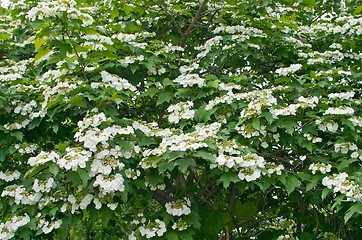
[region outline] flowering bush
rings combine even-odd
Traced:
[[[123,1],[59,0],[45,1],[13,0],[8,8],[1,8],[0,33],[0,239],[7,239],[244,239],[357,239],[362,233],[362,176],[361,172],[362,150],[361,70],[362,62],[362,2],[353,0],[271,0],[179,1],[127,0]]]

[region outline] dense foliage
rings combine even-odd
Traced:
[[[0,239],[190,239],[356,239],[362,235],[362,176],[361,172],[362,150],[361,70],[362,62],[362,2],[354,0],[266,0],[262,1],[246,0],[161,1],[153,0],[67,0],[39,1],[20,0],[12,2],[9,8],[1,8],[0,57]]]

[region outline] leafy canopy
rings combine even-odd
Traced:
[[[255,1],[249,0],[201,1],[107,0],[103,1],[75,0],[31,1],[19,0],[11,3],[9,8],[1,8],[0,49],[0,239],[149,239],[357,239],[361,234],[361,210],[362,112],[361,107],[362,1],[303,0]]]

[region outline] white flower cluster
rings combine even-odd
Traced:
[[[302,65],[300,64],[293,64],[288,67],[284,68],[280,68],[275,71],[278,74],[282,76],[287,76],[291,73],[294,73],[302,68]]]
[[[14,144],[14,148],[17,149],[20,154],[28,153],[29,154],[34,154],[38,147],[39,147],[38,144],[32,143],[27,143],[23,142],[20,144]]]
[[[217,133],[221,127],[220,123],[216,122],[208,125],[206,124],[200,124],[196,125],[194,132],[184,134],[182,133],[177,134],[177,133],[163,138],[158,148],[152,149],[148,149],[143,152],[143,156],[146,157],[153,155],[159,156],[169,151],[180,151],[195,150],[204,147],[209,146],[204,142],[207,138],[210,139],[215,139]],[[142,167],[150,167],[143,162],[140,162]]]
[[[317,96],[309,97],[300,96],[298,99],[298,102],[309,104],[309,105],[314,107],[316,103],[317,105],[319,101],[319,98]]]
[[[303,135],[306,139],[307,137],[307,140],[312,142],[313,143],[322,142],[322,138],[314,136],[314,135],[307,133],[303,134]]]
[[[182,219],[180,218],[172,225],[172,229],[180,231],[182,231],[187,229],[191,226]]]
[[[121,170],[122,168],[123,170],[124,164],[118,161],[119,157],[125,157],[125,156],[122,152],[119,146],[115,146],[115,147],[109,150],[110,149],[104,149],[99,152],[95,154],[94,159],[91,165],[91,169],[89,175],[92,177],[99,173],[105,175],[110,175],[112,171],[116,169],[117,168]],[[129,157],[131,156],[131,152],[130,155],[125,155]]]
[[[274,163],[267,163],[265,166],[265,168],[268,172],[269,175],[275,173],[278,175],[281,175],[282,174],[282,170],[284,170],[284,166],[282,165],[277,165]],[[264,175],[264,172],[263,173]]]
[[[309,170],[311,170],[314,175],[317,171],[319,171],[324,174],[328,173],[326,172],[331,172],[332,165],[331,164],[317,163],[312,163],[309,168]]]
[[[104,122],[108,121],[112,121],[112,119],[108,117],[108,119],[102,111],[101,113],[92,115],[92,116],[85,117],[82,121],[78,121],[77,126],[78,124],[79,130],[79,132],[81,132],[90,126],[95,128],[102,124]],[[94,112],[98,112],[97,108],[96,110],[95,108]]]
[[[245,156],[234,156],[224,155],[222,152],[215,160],[219,167],[223,168],[224,166],[228,168],[233,168],[233,167],[237,168],[237,169],[241,167],[246,168],[250,168],[254,169],[258,167],[263,168],[265,168],[264,167],[266,163],[263,157],[259,156],[256,154],[252,154],[250,153]]]
[[[327,176],[322,179],[322,184],[330,189],[333,189],[334,193],[340,192],[341,193],[346,195],[348,200],[353,201],[359,200],[360,201],[362,200],[361,187],[357,185],[354,181],[348,180],[347,181],[348,175],[348,174],[344,172],[338,174],[334,174],[331,176]]]
[[[90,35],[85,35],[81,37],[89,41],[95,41],[93,40],[110,45],[113,45],[114,44],[112,40],[108,37],[103,35],[97,34],[88,34]]]
[[[295,238],[289,234],[285,234],[287,235],[281,235],[276,239],[279,240],[283,240],[287,239],[291,240],[295,240]]]
[[[147,45],[146,41],[143,39],[153,37],[157,34],[155,33],[145,32],[141,32],[139,33],[131,34],[121,33],[112,36],[112,39],[117,39],[122,42],[124,42],[138,48],[145,49]],[[137,41],[141,41],[142,42],[137,42]]]
[[[66,14],[67,17],[71,19],[81,20],[83,22],[83,26],[90,26],[93,22],[93,17],[87,13],[81,12],[76,6],[77,2],[73,0],[53,0],[55,1],[50,1],[38,2],[37,6],[30,9],[28,12],[26,18],[33,22],[36,19],[47,19],[51,17],[62,17],[63,14]],[[92,12],[92,8],[82,8],[88,12]]]
[[[142,237],[146,237],[148,239],[152,238],[156,236],[161,237],[167,231],[165,223],[158,219],[157,219],[153,222],[148,222],[147,226],[146,224],[145,226],[145,222],[146,221],[143,217],[142,221],[143,225],[139,227],[136,231],[136,233],[139,233]],[[135,240],[139,239],[134,236],[135,234],[135,232],[134,232],[129,236],[129,240]]]
[[[241,90],[242,86],[240,85],[238,85],[234,83],[224,83],[222,82],[218,84],[219,91],[220,90],[232,91],[233,89],[240,90]]]
[[[329,51],[321,52],[315,51],[306,53],[302,52],[299,52],[299,56],[304,58],[308,58],[307,63],[308,65],[312,65],[316,63],[330,63],[328,64],[334,63],[337,61],[341,61],[345,58],[345,54],[342,53],[338,50],[334,50],[336,51]]]
[[[349,92],[334,93],[328,94],[328,96],[330,99],[334,99],[347,100],[352,99],[355,94],[354,90]]]
[[[172,45],[171,43],[167,43],[169,44],[165,45],[163,49],[162,50],[162,51],[167,53],[172,52],[180,51],[183,52],[184,50],[185,49],[177,45]]]
[[[96,127],[83,132],[82,133],[81,128],[75,135],[75,139],[79,142],[83,142],[84,144],[84,148],[86,148],[93,152],[97,152],[97,146],[100,142],[102,144],[103,148],[107,148],[108,146],[107,140],[113,140],[115,136],[119,134],[120,135],[124,135],[133,134],[134,132],[133,127],[129,126],[125,128],[119,127],[121,126],[113,125],[115,126],[108,127],[102,130]],[[130,155],[131,154],[127,154],[125,155],[129,155],[128,159]]]
[[[316,124],[318,125],[318,129],[320,129],[322,131],[327,131],[327,130],[334,133],[337,131],[339,126],[338,123],[337,123],[332,120],[326,121],[328,122],[323,122],[323,124],[320,120],[316,120]]]
[[[16,216],[12,217],[9,221],[7,221],[4,223],[0,223],[0,239],[5,240],[13,239],[16,232],[19,228],[29,223],[30,221],[30,217],[26,214],[23,216]]]
[[[139,170],[135,170],[130,168],[128,169],[126,169],[125,172],[125,176],[130,179],[135,180],[140,176],[141,172]]]
[[[260,109],[264,106],[271,106],[275,104],[276,104],[276,99],[271,94],[275,91],[286,89],[289,87],[278,86],[270,89],[256,90],[248,92],[239,93],[235,93],[235,94],[231,91],[229,91],[224,95],[221,97],[217,97],[209,102],[205,108],[206,110],[210,110],[211,109],[216,105],[221,103],[225,103],[230,104],[236,100],[238,101],[242,100],[246,100],[249,101],[254,100],[254,102],[249,104],[253,111],[250,112],[255,112],[256,109]],[[251,110],[247,110],[241,115],[244,116],[249,116],[248,111],[250,111]]]
[[[49,162],[49,161],[54,162],[56,163],[59,159],[60,158],[58,154],[57,153],[53,151],[51,152],[46,152],[42,151],[35,157],[31,157],[28,159],[28,163],[30,166],[34,166],[43,164]]]
[[[25,116],[32,112],[33,108],[35,108],[37,106],[37,102],[33,100],[32,100],[28,103],[24,104],[20,104],[14,109],[14,113],[19,113],[24,116]]]
[[[33,185],[32,189],[36,192],[50,192],[50,190],[56,186],[56,184],[53,178],[50,178],[46,180],[41,180],[35,179]]]
[[[310,104],[303,102],[304,103],[291,104],[285,107],[275,108],[274,107],[270,108],[270,112],[272,115],[274,119],[278,119],[278,116],[283,116],[296,115],[298,108],[315,107],[315,104]]]
[[[158,128],[158,124],[155,122],[148,123],[148,122],[135,121],[132,123],[132,127],[136,130],[139,130],[143,132],[146,136],[150,137],[153,136],[164,137],[168,137],[172,135],[172,133],[170,129],[164,129]]]
[[[122,175],[118,173],[117,173],[113,175],[103,175],[101,174],[97,175],[96,180],[93,184],[94,188],[95,187],[99,186],[100,192],[104,195],[116,192],[123,192],[124,190],[124,184],[123,186],[124,179]]]
[[[197,54],[196,58],[199,59],[205,57],[211,50],[214,45],[219,45],[220,41],[224,38],[221,36],[216,36],[206,41],[205,44],[198,47],[195,47],[195,50],[205,50]]]
[[[192,106],[193,108],[193,102],[189,101],[185,102],[182,102],[172,105],[169,106],[167,110],[170,113],[168,117],[169,122],[178,124],[181,119],[191,119],[194,117],[195,111],[190,109]]]
[[[83,192],[77,192],[79,193],[75,196],[71,194],[72,195],[69,195],[67,199],[68,203],[64,203],[60,210],[61,212],[65,212],[67,210],[68,204],[69,202],[71,206],[70,210],[73,215],[79,208],[82,209],[86,209],[87,207],[92,201],[93,200],[96,209],[100,209],[101,205],[102,205],[98,200],[98,199],[93,197],[93,195],[89,193],[85,195],[84,194]]]
[[[238,132],[239,133],[245,138],[249,138],[261,135],[266,135],[266,127],[264,126],[260,126],[260,129],[258,130],[253,127],[251,123],[250,123],[239,126],[236,126],[235,128]]]
[[[0,179],[5,181],[8,182],[19,179],[21,174],[20,173],[18,170],[14,170],[16,171],[11,172],[13,171],[6,171],[5,173],[1,171],[0,172]]]
[[[358,149],[357,145],[353,143],[346,142],[344,143],[337,143],[334,145],[335,149],[335,152],[340,152],[344,154],[347,154],[349,150],[350,151],[357,151]]]
[[[337,49],[342,50],[343,48],[344,47],[340,44],[338,43],[334,43],[329,46],[329,47],[333,49]]]
[[[200,88],[204,86],[206,81],[197,74],[184,74],[186,75],[181,75],[175,79],[173,81],[180,84],[184,87],[191,87],[195,84],[197,84]]]
[[[199,67],[199,64],[195,62],[196,63],[191,63],[193,64],[185,66],[181,66],[179,69],[182,75],[187,75],[185,74],[191,73],[191,72]]]
[[[77,167],[84,168],[85,168],[88,161],[91,156],[91,152],[85,150],[79,147],[72,148],[68,147],[66,149],[67,154],[58,160],[57,163],[61,168],[65,168],[67,170],[71,170],[75,171],[79,168]]]
[[[187,198],[183,198],[185,199],[179,199],[175,201],[166,203],[165,205],[166,211],[169,214],[173,216],[177,216],[188,215],[191,213],[191,208],[190,210],[191,204],[191,203],[189,199]]]
[[[362,117],[357,116],[353,116],[353,117],[349,119],[355,127],[356,126],[362,127]]]
[[[48,220],[40,219],[38,225],[37,224],[38,229],[42,229],[43,233],[46,234],[47,234],[54,230],[54,229],[58,229],[61,225],[62,224],[62,220],[59,220],[50,222],[46,221]]]
[[[16,185],[10,185],[12,186],[7,186],[3,191],[1,195],[1,197],[8,196],[13,197],[15,198],[15,202],[18,206],[20,203],[20,202],[25,205],[33,205],[39,202],[42,196],[43,195],[39,192],[31,191],[26,191],[26,189],[24,187]]]
[[[101,72],[102,82],[95,82],[91,83],[91,87],[95,89],[100,87],[101,86],[108,88],[106,87],[111,87],[117,90],[118,91],[125,90],[129,90],[134,92],[138,89],[137,88],[128,82],[129,81],[125,79],[109,73],[105,71],[103,71]]]

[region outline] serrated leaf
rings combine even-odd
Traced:
[[[252,125],[256,130],[260,130],[260,120],[257,118],[253,118],[252,121]]]
[[[35,166],[26,172],[25,175],[26,178],[30,178],[32,177],[47,167],[44,165],[37,165],[39,166]]]
[[[319,175],[315,175],[310,181],[307,185],[306,188],[306,192],[312,189],[313,187],[317,186],[318,183],[321,178],[321,176]]]
[[[156,93],[157,94],[159,91],[159,89],[155,88],[149,88],[140,96],[147,96],[154,97]]]
[[[215,156],[214,156],[211,154],[203,150],[198,150],[200,151],[197,151],[195,155],[203,159],[208,160],[212,162],[216,161],[215,160]]]
[[[159,105],[165,102],[169,102],[171,100],[173,96],[170,94],[166,92],[163,92],[159,94],[159,99],[158,97],[157,105]]]
[[[78,167],[77,172],[79,175],[81,179],[84,186],[86,186],[90,177],[89,177],[88,173],[83,169],[79,168]]]
[[[231,172],[227,172],[223,174],[222,174],[219,180],[219,182],[222,182],[224,187],[224,188],[228,188],[231,182],[239,182],[240,180],[240,179],[236,173],[229,171]]]
[[[285,184],[286,190],[288,194],[288,195],[295,190],[296,187],[300,186],[300,182],[294,175],[290,175],[286,181]]]
[[[192,166],[196,166],[196,163],[194,159],[190,158],[182,158],[184,159],[180,159],[176,160],[175,165],[178,166],[178,167],[181,172],[185,172],[188,168],[188,167]]]
[[[178,235],[176,231],[168,231],[165,236],[165,239],[172,240],[178,240]]]
[[[323,201],[326,197],[331,191],[330,189],[326,188],[322,191],[321,197]]]
[[[346,215],[345,213],[344,220],[346,224],[348,221],[355,213],[362,214],[362,203],[357,203],[355,204],[347,210]]]

